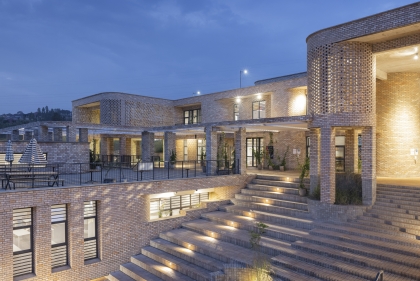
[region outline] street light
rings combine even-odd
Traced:
[[[242,73],[247,74],[247,70],[246,69],[244,70],[240,70],[240,89],[241,87]]]
[[[201,94],[200,91],[196,91],[198,92],[193,93],[193,95],[200,95]]]

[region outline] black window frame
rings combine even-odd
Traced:
[[[195,108],[197,109],[185,110],[184,109],[183,115],[184,121],[184,125],[198,124],[201,123],[201,108]],[[194,118],[196,117],[196,122],[194,122]],[[188,113],[188,117],[187,115]]]
[[[201,139],[197,139],[197,157],[198,163],[202,164],[201,163],[201,153],[202,151],[205,156],[206,152],[206,139]],[[206,158],[204,157],[203,161],[206,161]],[[199,140],[200,141],[201,140],[201,144],[200,144]]]
[[[237,103],[233,105],[233,119],[234,121],[238,121],[239,119],[239,103],[238,105]]]
[[[159,209],[159,211],[166,212],[170,215],[164,216],[161,217],[169,217],[173,216],[173,211],[180,210],[178,211],[189,209],[193,209],[196,205],[201,203],[204,200],[208,200],[210,196],[210,192],[204,192],[202,193],[197,193],[181,195],[177,195],[166,198],[154,198],[150,200],[152,204],[152,202],[158,202],[158,203],[159,208],[160,206],[164,205],[166,207],[161,210]],[[194,205],[193,203],[192,196],[194,195],[198,195],[198,202],[194,201]],[[189,196],[189,204],[184,205],[185,201],[186,196]],[[169,204],[165,203],[169,200]]]
[[[259,119],[266,118],[266,114],[265,114],[265,117],[261,117],[261,103],[264,102],[264,107],[265,105],[264,112],[266,113],[266,104],[266,100],[259,100],[257,101],[253,101],[251,107],[252,105],[251,109],[252,113],[252,119],[256,119],[255,120]],[[254,118],[254,112],[257,111],[258,113],[258,118]],[[258,109],[256,110],[254,110],[254,104],[255,104],[258,103]]]
[[[69,265],[68,248],[68,211],[67,204],[57,204],[51,206],[51,225],[56,224],[64,223],[65,237],[65,242],[61,243],[53,244],[51,244],[51,264],[52,268],[55,268]],[[58,264],[54,265],[53,262],[53,249],[55,248],[62,247],[65,246],[65,263]],[[57,207],[60,206],[64,206],[65,210],[65,219],[60,221],[52,221],[53,217],[53,207]]]
[[[96,243],[95,252],[96,250],[95,256],[89,256],[87,259],[85,254],[84,257],[84,261],[88,261],[90,260],[99,258],[99,250],[98,245],[99,247],[98,238],[98,210],[97,205],[98,207],[98,201],[93,200],[91,201],[84,201],[84,221],[90,219],[95,219],[95,236],[93,237],[84,238],[84,255],[86,252],[86,242],[93,241],[97,242]],[[86,216],[86,205],[90,205],[91,203],[92,202],[95,207],[95,214],[90,216]]]
[[[30,274],[34,273],[34,243],[33,222],[33,210],[32,206],[27,208],[23,208],[13,209],[13,231],[16,230],[25,229],[29,228],[30,230],[30,249],[23,250],[19,251],[13,251],[13,277],[16,277],[28,274]],[[15,222],[15,211],[20,210],[26,210],[29,209],[30,211],[30,225],[14,226]],[[17,267],[15,267],[15,261],[17,260],[19,261],[19,265],[22,265],[22,260],[17,256],[23,256],[24,259],[26,254],[29,254],[27,253],[31,253],[30,257],[31,259],[30,265],[30,269],[25,271],[21,271],[17,274],[16,275],[17,269],[16,271]],[[12,243],[14,243],[13,240]]]

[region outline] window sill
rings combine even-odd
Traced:
[[[72,268],[68,265],[64,265],[66,266],[55,267],[57,268],[52,268],[52,273],[60,272],[63,271],[71,269]]]
[[[101,260],[99,258],[96,258],[92,259],[84,261],[84,265],[88,265],[100,262]]]
[[[28,273],[30,274],[21,275],[13,278],[13,281],[19,281],[28,279],[36,277],[37,276],[33,273]]]

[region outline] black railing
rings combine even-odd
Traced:
[[[382,270],[378,272],[374,280],[375,281],[383,281],[384,275],[384,271]]]
[[[83,163],[66,163],[42,165],[4,165],[0,166],[0,179],[2,184],[2,188],[9,189],[14,189],[19,187],[76,186],[104,183],[131,182],[150,180],[157,180],[211,176],[229,175],[238,173],[239,169],[239,161],[232,163],[220,160],[192,161],[176,161],[172,162],[164,161],[155,158],[153,162],[105,162]]]

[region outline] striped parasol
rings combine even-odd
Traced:
[[[11,140],[8,140],[7,146],[6,149],[5,161],[10,162],[10,163],[14,161],[13,149]]]
[[[26,148],[22,156],[19,161],[19,163],[32,164],[47,164],[47,162],[37,142],[33,137],[30,142]]]

